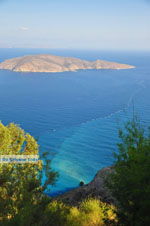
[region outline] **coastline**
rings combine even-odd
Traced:
[[[65,192],[63,194],[57,195],[52,199],[62,201],[70,205],[77,205],[82,201],[87,198],[96,198],[104,202],[113,204],[116,202],[111,193],[107,187],[105,183],[106,178],[113,172],[113,166],[109,166],[111,167],[105,167],[98,171],[92,181],[88,183],[78,187]]]
[[[72,57],[68,57],[56,56],[47,54],[43,55],[41,54],[39,55],[31,55],[20,57],[13,58],[5,60],[4,61],[0,63],[0,69],[4,69],[13,71],[18,72],[45,72],[49,73],[60,72],[74,71],[83,70],[95,69],[99,70],[104,69],[110,69],[114,70],[127,69],[135,68],[135,66],[109,61],[100,60],[98,59],[94,61],[83,60],[79,58]]]

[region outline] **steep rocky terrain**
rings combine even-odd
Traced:
[[[112,196],[110,192],[106,186],[105,181],[105,180],[110,173],[112,173],[113,169],[113,167],[106,167],[108,168],[104,168],[98,171],[93,180],[89,183],[80,187],[74,189],[63,194],[58,196],[57,199],[60,200],[64,201],[65,203],[73,205],[77,205],[83,200],[89,197],[91,197],[99,199],[104,202],[110,203],[114,203],[116,202],[114,198]]]

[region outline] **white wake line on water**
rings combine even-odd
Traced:
[[[76,131],[64,140],[59,148],[60,150],[62,147],[66,142],[68,140],[72,137],[76,135],[74,134],[77,134],[80,129],[87,124],[92,123],[90,122],[99,120],[108,119],[122,112],[125,113],[123,112],[127,111],[130,106],[133,102],[134,97],[138,94],[145,88],[146,88],[142,80],[142,84],[141,82],[140,85],[141,87],[132,94],[127,103],[126,107],[108,115],[109,116],[101,117],[89,120],[85,122],[81,123],[82,124],[75,126],[78,128],[77,131]]]
[[[140,80],[142,81],[138,81],[137,84],[138,85],[141,87],[138,89],[132,94],[131,95],[129,98],[129,99],[125,107],[121,109],[114,112],[115,113],[110,113],[109,115],[102,117],[97,117],[86,121],[76,125],[70,127],[76,127],[79,128],[77,127],[81,128],[79,127],[84,126],[88,123],[89,123],[93,121],[105,119],[109,119],[114,116],[122,112],[122,113],[126,112],[131,105],[132,103],[133,105],[133,110],[134,108],[134,97],[138,94],[144,89],[147,87],[144,84],[144,80]],[[45,133],[50,132],[50,133],[54,133],[61,130],[66,129],[66,127],[58,129],[52,129],[51,131],[47,130],[49,131],[45,131]],[[71,136],[75,135],[74,134],[74,133],[78,133],[77,132],[76,130]],[[66,138],[67,139],[69,139],[70,136]],[[69,126],[68,128],[70,128]]]
[[[115,112],[103,117],[99,117],[91,119],[92,120],[87,120],[87,121],[80,124],[80,125],[84,125],[92,121],[94,121],[102,119],[107,119],[112,117],[119,113],[127,111],[128,109],[131,105],[132,103],[134,108],[134,97],[138,94],[144,89],[147,87],[144,85],[144,80],[142,80],[138,85],[142,86],[132,94],[127,103],[125,107],[119,110],[118,110]]]
[[[59,148],[58,155],[63,152],[60,151],[63,150],[63,147],[67,141],[68,141],[78,133],[82,127],[83,127],[87,124],[92,123],[90,122],[104,119],[108,119],[116,115],[116,114],[120,114],[122,111],[123,113],[128,110],[132,103],[133,104],[134,104],[133,99],[134,101],[135,96],[139,94],[142,90],[146,88],[145,84],[144,86],[144,82],[143,80],[139,82],[138,83],[139,87],[140,86],[136,91],[132,93],[125,107],[124,108],[117,111],[108,115],[108,116],[92,119],[82,123],[81,124],[76,126],[77,127],[77,131],[76,131],[70,136],[65,139],[64,140]],[[64,165],[66,165],[67,162],[71,164],[70,167],[65,167],[61,168],[61,166],[59,167],[58,168],[59,171],[65,173],[66,175],[70,175],[70,168],[71,170],[73,166],[73,164],[68,160],[64,161]],[[71,177],[78,181],[82,181],[81,180],[85,181],[84,175],[80,175],[78,172],[79,168],[76,172],[76,170],[73,172],[72,170]],[[52,162],[55,161],[55,156],[53,160],[52,158]],[[56,160],[57,158],[57,153],[56,155]],[[57,163],[58,165],[58,162]]]
[[[129,98],[129,99],[125,107],[121,109],[109,114],[109,115],[103,117],[99,117],[91,119],[76,125],[72,126],[71,127],[79,127],[83,125],[87,125],[86,124],[91,122],[94,121],[102,119],[108,119],[116,115],[116,114],[120,114],[119,113],[127,111],[128,109],[131,105],[132,103],[133,105],[133,109],[134,107],[134,98],[137,94],[141,93],[139,92],[146,88],[146,86],[144,84],[144,80],[140,80],[142,81],[138,81],[137,84],[141,87],[132,94],[131,95]],[[49,131],[45,131],[45,133],[49,132],[51,133],[59,131],[67,128],[67,127],[63,127],[65,128],[55,129],[51,129],[51,131],[47,130]],[[69,128],[70,128],[69,126],[68,129]]]

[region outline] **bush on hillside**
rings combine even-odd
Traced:
[[[55,201],[50,203],[47,207],[46,213],[48,221],[49,221],[49,225],[54,226],[96,226],[113,225],[116,221],[116,215],[113,206],[107,204],[95,199],[89,199],[82,201],[78,207],[72,206],[68,206],[60,202]]]
[[[117,213],[119,220],[119,225],[135,226],[141,226],[150,225],[150,218],[149,214],[150,204],[150,135],[144,133],[144,130],[136,118],[132,122],[128,122],[125,127],[125,131],[119,130],[119,136],[122,141],[118,146],[119,152],[115,156],[114,172],[109,179],[108,185],[112,191],[113,196],[117,199],[118,203],[117,207]]]
[[[49,164],[49,160],[45,159],[45,161],[40,160],[34,163],[0,163],[0,223],[3,222],[2,225],[4,225],[5,220],[7,225],[9,221],[12,221],[20,217],[20,221],[24,218],[29,218],[30,213],[38,206],[42,206],[41,201],[44,203],[46,199],[43,197],[43,193],[47,188],[48,184],[53,184],[58,173],[52,171]],[[37,143],[35,139],[29,134],[24,132],[21,128],[16,125],[12,123],[6,126],[0,123],[0,155],[39,155],[39,148]],[[46,183],[42,184],[42,177],[43,173],[45,176],[45,182]]]

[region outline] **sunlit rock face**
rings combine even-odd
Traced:
[[[0,63],[0,69],[4,69],[9,70],[21,72],[56,72],[73,71],[87,69],[127,69],[134,68],[134,66],[129,65],[125,64],[121,64],[113,62],[103,61],[104,60],[89,61],[83,60],[76,58],[68,57],[64,57],[49,55],[30,55],[32,56],[27,56],[14,58],[3,61],[5,62]]]

